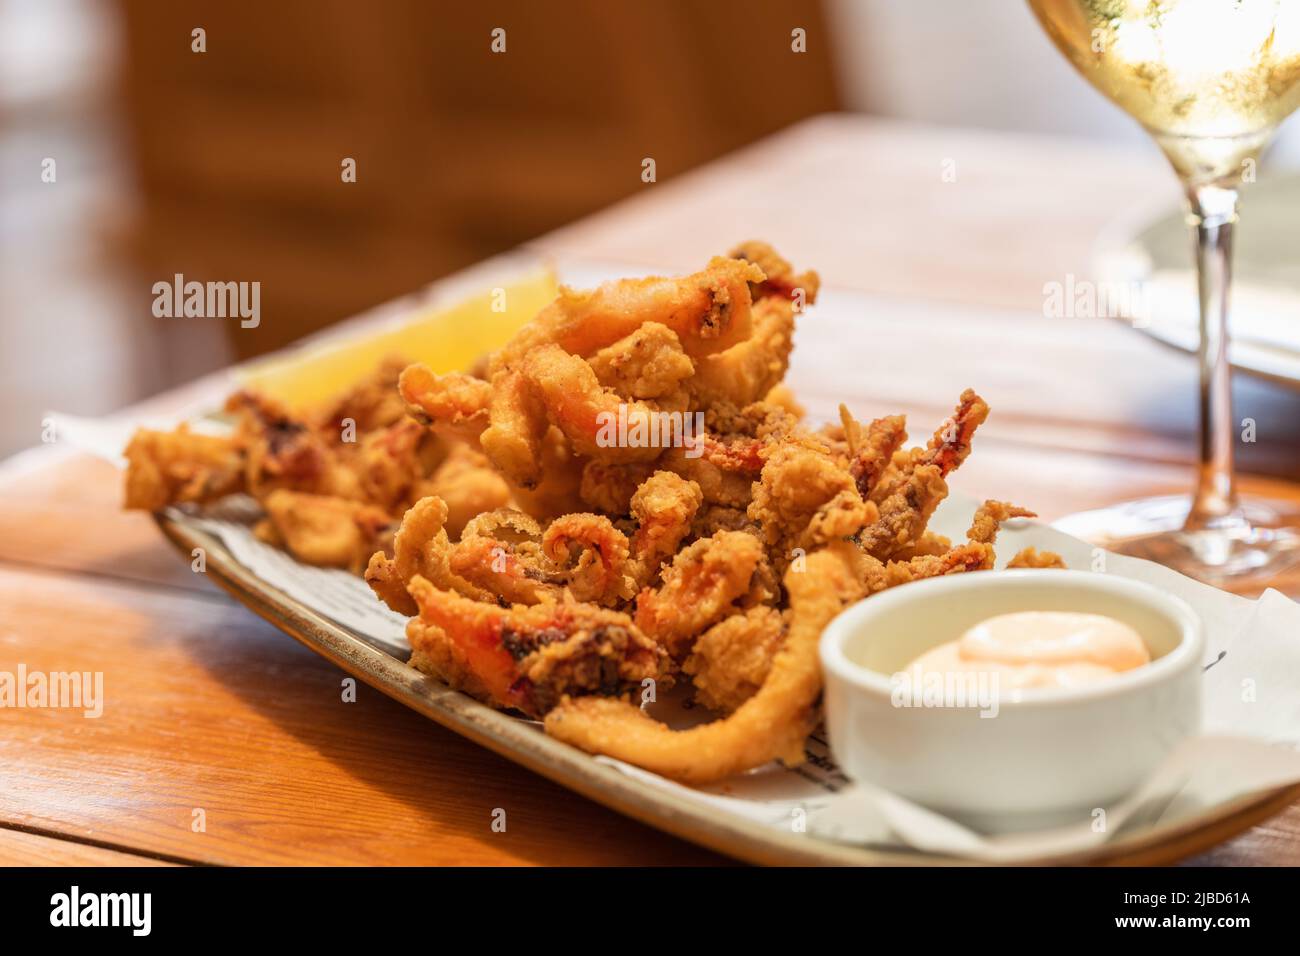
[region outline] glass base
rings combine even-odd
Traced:
[[[1258,594],[1270,586],[1293,596],[1300,594],[1300,512],[1288,504],[1244,499],[1238,511],[1200,530],[1184,529],[1190,506],[1190,496],[1162,496],[1133,501],[1071,515],[1054,522],[1056,528],[1111,551],[1150,560],[1210,584],[1241,594]],[[1298,573],[1282,577],[1291,568]]]

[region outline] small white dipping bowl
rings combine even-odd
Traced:
[[[1134,788],[1182,739],[1200,729],[1203,632],[1199,618],[1185,602],[1148,585],[1103,573],[1059,570],[1018,570],[954,575],[902,585],[851,605],[829,624],[819,644],[825,679],[824,711],[833,756],[848,777],[882,787],[987,832],[1028,829],[1090,818],[1093,808],[1105,808]],[[1152,663],[1081,688],[1004,691],[996,696],[996,716],[982,716],[978,698],[965,707],[924,705],[897,676],[924,651],[957,638],[982,619],[1017,611],[1075,611],[1108,615],[1133,627],[1147,643]]]

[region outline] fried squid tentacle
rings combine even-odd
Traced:
[[[856,538],[866,554],[881,560],[886,560],[909,548],[924,534],[925,528],[937,507],[947,495],[948,487],[937,465],[921,465],[915,467],[894,493],[879,503],[877,520],[863,529]]]
[[[972,524],[967,533],[968,541],[992,545],[995,541],[1002,523],[1015,518],[1031,518],[1036,516],[1034,512],[1005,501],[988,499],[978,508],[972,519]]]
[[[851,416],[846,406],[840,405],[840,412],[845,434],[851,452],[850,473],[862,498],[869,498],[892,461],[895,454],[907,439],[905,415],[888,416],[872,420],[864,431],[859,423]]]
[[[954,413],[940,428],[932,438],[923,457],[923,464],[937,464],[945,477],[959,466],[970,454],[973,436],[977,428],[987,419],[989,408],[982,398],[971,389],[966,389],[959,398],[959,403]]]
[[[1036,518],[1035,512],[1002,501],[986,500],[974,515],[968,537],[971,542],[987,542],[991,548],[1002,523],[1012,518]],[[1049,551],[1039,552],[1035,547],[1028,547],[1015,554],[1007,565],[1007,569],[1022,568],[1066,568],[1066,564],[1060,555]],[[991,553],[986,567],[993,567],[993,557]]]
[[[879,503],[896,492],[909,478],[914,469],[927,465],[937,466],[941,476],[945,477],[959,466],[970,453],[973,434],[989,415],[989,407],[972,389],[966,389],[960,397],[954,413],[939,426],[925,447],[897,453],[871,492],[871,498]]]
[[[744,532],[722,531],[709,538],[696,541],[681,551],[663,572],[663,582],[659,589],[644,589],[637,599],[636,622],[643,631],[666,648],[674,660],[681,661],[689,654],[694,638],[715,622],[738,609],[736,602],[748,595],[765,562],[762,546],[755,537]]]
[[[892,560],[909,560],[915,557],[940,555],[952,549],[953,545],[950,539],[943,535],[927,530],[910,546],[895,553]]]
[[[500,508],[477,516],[466,525],[460,541],[450,546],[448,564],[453,575],[471,584],[478,590],[466,596],[477,597],[487,594],[500,603],[529,605],[561,598],[564,577],[555,571],[542,549],[542,528],[534,518],[512,508]],[[456,587],[452,589],[465,593],[463,588]]]
[[[869,557],[865,558],[867,568],[864,578],[869,594],[914,581],[951,574],[986,569],[992,558],[991,545],[968,542],[937,555],[922,555],[906,560],[895,560],[884,563]]]
[[[409,419],[403,419],[388,426],[365,434],[355,446],[355,451],[341,460],[356,474],[366,500],[395,514],[410,497],[411,491],[422,475],[421,452],[423,444],[428,440],[434,440],[420,424]]]
[[[940,426],[925,449],[906,455],[907,460],[884,475],[869,496],[878,504],[879,518],[862,530],[857,539],[865,553],[880,560],[886,560],[912,547],[923,534],[927,523],[948,492],[945,477],[959,466],[969,454],[974,432],[987,417],[988,405],[968,388],[962,395],[954,414]]]
[[[529,605],[558,600],[563,590],[563,578],[546,567],[539,554],[530,554],[529,550],[485,536],[474,536],[452,545],[449,554],[449,567],[452,573],[501,603]]]
[[[248,493],[260,500],[273,491],[279,489],[358,500],[364,499],[364,491],[356,473],[343,464],[338,436],[327,437],[313,429],[305,422],[293,416],[279,403],[263,396],[246,391],[236,393],[227,400],[226,410],[239,418],[234,439],[242,450],[245,464],[245,486]]]
[[[418,575],[443,588],[455,590],[481,600],[494,600],[493,595],[451,572],[449,561],[451,546],[445,527],[448,515],[446,504],[434,495],[420,500],[405,513],[394,538],[392,558],[379,551],[373,554],[365,571],[365,579],[377,596],[394,611],[409,616],[416,613],[417,608],[407,591],[407,585]]]
[[[956,573],[993,569],[995,560],[994,546],[1001,523],[1015,517],[1034,517],[1033,512],[1003,501],[987,500],[977,509],[968,532],[968,542],[954,547],[922,551],[908,557],[882,562],[870,557],[866,559],[866,582],[868,591],[872,593],[916,580]],[[935,535],[931,540],[936,544],[947,540]]]
[[[646,680],[665,681],[663,650],[639,631],[627,615],[570,601],[525,607],[504,608],[479,602],[436,587],[418,575],[408,585],[420,615],[408,623],[407,634],[415,655],[412,661],[454,687],[531,716],[542,716],[563,698],[586,694],[621,695],[638,691]]]
[[[804,761],[804,741],[815,722],[822,684],[817,648],[823,629],[846,604],[862,596],[858,556],[849,545],[837,544],[808,556],[806,572],[788,572],[784,581],[791,603],[789,631],[760,688],[723,720],[676,732],[626,702],[594,697],[567,698],[545,716],[545,730],[553,736],[591,753],[608,755],[691,785],[711,783],[778,759],[792,766]]]

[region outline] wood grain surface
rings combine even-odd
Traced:
[[[0,667],[103,672],[105,712],[97,719],[62,710],[0,710],[0,863],[441,864],[717,864],[725,859],[625,819],[482,750],[362,686],[355,704],[342,701],[342,673],[254,617],[177,559],[147,516],[119,512],[119,474],[107,464],[55,445],[0,464]],[[1015,499],[1049,518],[1125,498],[1188,487],[1194,423],[1193,363],[1109,320],[1044,318],[1042,286],[1071,274],[1086,278],[1091,247],[1110,222],[1140,205],[1176,200],[1171,178],[1154,152],[1119,150],[1071,141],[914,127],[834,115],[814,120],[688,176],[648,186],[640,196],[531,244],[530,250],[553,259],[633,263],[655,271],[689,270],[742,237],[767,237],[797,263],[820,269],[837,307],[822,323],[812,311],[800,327],[791,378],[814,416],[827,417],[842,400],[861,415],[906,410],[923,435],[967,384],[982,391],[995,412],[954,485],[969,494]],[[1238,413],[1257,418],[1260,441],[1243,452],[1247,488],[1300,502],[1300,488],[1285,479],[1300,474],[1300,397],[1275,386],[1238,382]],[[1300,864],[1300,806],[1188,862],[1239,865]],[[153,416],[220,396],[215,378],[147,403]],[[490,828],[495,809],[506,810],[506,833]],[[945,159],[955,163],[956,182],[941,177]]]

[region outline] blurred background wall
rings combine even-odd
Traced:
[[[640,188],[641,159],[653,155],[661,181],[815,113],[844,108],[915,121],[1145,142],[1137,128],[1074,75],[1017,0],[480,0],[470,3],[429,0],[0,0],[0,456],[38,441],[44,410],[99,414],[204,372],[270,349],[600,208]],[[190,279],[262,282],[262,326],[243,330],[227,320],[162,320],[151,315],[152,285],[179,272]],[[790,56],[792,28],[806,29],[808,53]],[[491,29],[506,27],[506,54],[491,52]],[[341,183],[342,159],[356,160],[356,183]],[[1296,157],[1294,126],[1278,152]],[[207,51],[194,52],[193,29],[202,27]],[[55,159],[55,181],[44,181],[47,159]]]
[[[837,103],[830,57],[791,57],[787,21],[796,20],[821,37],[825,32],[818,5],[784,0],[628,3],[588,0],[432,3],[427,0],[283,0],[273,3],[144,3],[122,0],[124,114],[140,196],[140,253],[154,274],[261,279],[263,313],[275,319],[234,337],[239,356],[253,355],[568,222],[642,187],[640,160],[652,155],[665,179]],[[189,32],[198,23],[206,30],[208,53],[192,53]],[[341,183],[342,159],[356,160],[356,183]],[[505,28],[504,53],[492,52],[492,29]]]

